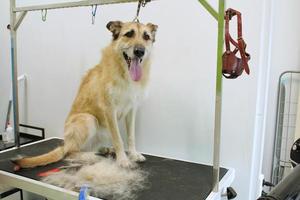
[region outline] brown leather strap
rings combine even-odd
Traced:
[[[242,36],[242,19],[241,14],[240,12],[230,8],[227,11],[226,9],[225,18],[225,38],[226,52],[227,54],[231,53],[230,46],[230,42],[234,47],[235,45],[235,49],[233,52],[235,55],[239,50],[242,63],[242,68],[245,69],[246,73],[248,74],[251,72],[250,71],[248,64],[249,59],[250,61],[250,56],[247,52],[246,54],[246,44]],[[237,16],[237,29],[238,37],[237,42],[232,38],[230,34],[229,24],[230,20],[235,16]]]
[[[245,52],[246,46],[246,44],[242,38],[241,38],[237,40],[239,41],[238,42],[240,54],[243,64],[245,70],[247,74],[250,74],[250,70],[248,64],[249,59],[250,61],[250,55]]]
[[[229,15],[225,15],[225,41],[226,51],[229,52],[230,52],[230,37],[231,37],[229,33]]]

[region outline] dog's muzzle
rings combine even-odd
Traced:
[[[141,59],[145,54],[145,47],[141,46],[142,45],[138,45],[134,47],[134,52],[133,52],[135,56]]]
[[[145,47],[141,45],[135,45],[133,49],[133,55],[132,59],[127,53],[123,52],[123,56],[128,66],[129,73],[133,81],[138,81],[141,79],[142,75],[142,64],[143,58],[145,54]]]

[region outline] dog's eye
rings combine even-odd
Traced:
[[[134,30],[132,30],[130,31],[125,34],[124,35],[129,38],[133,37],[134,35]]]
[[[150,36],[145,32],[144,31],[143,39],[147,41],[150,40]]]

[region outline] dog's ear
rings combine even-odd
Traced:
[[[150,29],[152,35],[153,41],[154,42],[155,42],[155,38],[158,27],[157,25],[150,23],[149,23],[145,26],[148,26]]]
[[[106,26],[108,30],[112,32],[113,36],[113,40],[116,40],[119,36],[123,23],[120,21],[111,21],[106,25],[108,26]]]

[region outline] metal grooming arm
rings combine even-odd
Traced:
[[[16,0],[10,0],[10,21],[11,49],[11,65],[12,79],[14,124],[15,142],[16,147],[20,147],[19,128],[19,112],[18,101],[17,66],[17,30],[20,25],[25,17],[28,11],[33,11],[65,8],[82,7],[97,5],[102,5],[122,3],[132,2],[136,2],[139,0],[86,0],[62,3],[51,4],[32,6],[20,7],[16,7]],[[215,109],[214,141],[213,164],[213,191],[218,193],[219,187],[220,159],[220,148],[221,126],[221,119],[222,97],[222,59],[224,36],[224,24],[225,0],[219,0],[219,7],[218,12],[205,0],[198,0],[203,6],[218,22],[218,35],[217,58],[216,90]],[[20,14],[17,16],[18,11]]]
[[[116,4],[123,3],[138,2],[138,0],[85,0],[81,1],[78,1],[62,3],[50,4],[34,6],[20,7],[15,7],[14,12],[31,11],[45,10],[56,9],[68,8],[79,7],[84,7],[96,5],[103,5]]]
[[[215,113],[214,136],[214,141],[213,164],[213,191],[218,193],[219,187],[220,162],[220,150],[221,128],[221,121],[222,99],[222,59],[224,40],[224,24],[225,2],[227,0],[219,0],[219,9],[217,13],[210,4],[205,0],[198,0],[203,6],[218,22],[218,34],[217,57],[217,69],[216,80],[215,109]]]

